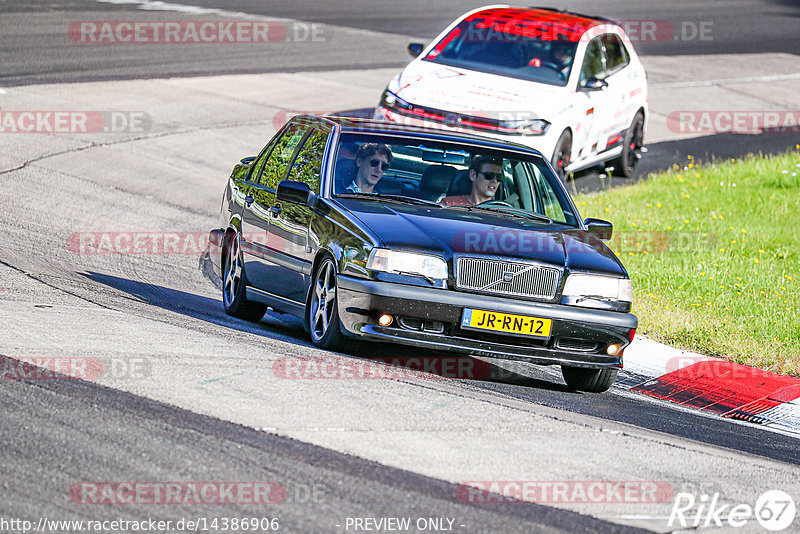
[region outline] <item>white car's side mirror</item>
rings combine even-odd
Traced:
[[[608,87],[608,82],[605,81],[592,76],[585,81],[582,85],[582,88],[589,91],[594,91],[603,90]]]
[[[407,48],[410,55],[415,58],[419,56],[422,52],[424,48],[424,45],[420,43],[410,43]]]

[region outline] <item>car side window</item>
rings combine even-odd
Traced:
[[[298,123],[294,123],[289,126],[278,140],[265,162],[263,169],[258,179],[257,183],[262,186],[275,190],[278,184],[286,174],[287,168],[291,162],[297,149],[310,127],[306,125]]]
[[[629,63],[630,57],[624,45],[618,36],[613,34],[607,34],[602,37],[603,45],[605,49],[606,57],[606,67],[609,74],[615,71],[623,68]]]
[[[495,199],[502,200],[515,207],[520,207],[520,196],[518,190],[517,177],[511,162],[509,159],[504,159],[503,170],[504,178],[502,184],[502,197],[497,193]]]
[[[311,133],[306,140],[295,159],[287,179],[306,183],[314,194],[319,194],[322,166],[324,154],[329,134],[329,132],[318,130]]]
[[[606,75],[606,71],[602,51],[601,38],[597,37],[588,44],[585,55],[580,74],[580,84],[583,85],[589,78],[594,77],[598,79],[604,79]]]
[[[275,135],[257,157],[251,167],[251,171],[248,175],[247,180],[253,182],[257,183],[263,169],[265,163],[276,143],[282,136],[284,128]]]
[[[531,165],[527,166],[532,174],[532,178],[540,206],[539,212],[557,222],[566,222],[566,216],[555,192],[544,176],[539,168]]]

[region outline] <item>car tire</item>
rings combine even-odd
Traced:
[[[618,369],[591,369],[562,366],[562,374],[567,385],[571,389],[575,390],[596,393],[606,392],[613,384],[617,375]]]
[[[305,321],[308,326],[310,336],[313,344],[319,348],[341,352],[347,352],[355,348],[356,342],[345,337],[341,330],[341,323],[338,313],[338,300],[336,278],[336,267],[334,259],[330,256],[325,256],[319,264],[314,274],[307,301]]]
[[[557,174],[562,181],[566,182],[569,174],[563,169],[571,163],[571,152],[572,136],[570,130],[564,130],[556,143],[554,152],[551,159],[551,163],[556,171]]]
[[[222,276],[223,285],[222,290],[223,304],[226,314],[240,319],[257,322],[264,316],[267,306],[262,303],[247,301],[246,296],[247,281],[242,253],[238,234],[229,234],[225,240],[222,255],[222,265],[223,269]]]
[[[615,170],[615,174],[629,179],[635,175],[637,165],[642,156],[644,120],[642,112],[638,112],[631,123],[630,127],[626,131],[623,140],[623,151],[619,158],[615,159],[612,164]]]

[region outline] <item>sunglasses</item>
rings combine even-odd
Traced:
[[[503,175],[499,173],[483,172],[478,173],[483,176],[487,181],[494,181],[501,182],[503,178]]]
[[[380,163],[381,165],[381,170],[384,171],[388,170],[390,166],[390,164],[385,162],[381,162],[380,160],[376,159],[371,159],[369,163],[372,168],[377,167]]]

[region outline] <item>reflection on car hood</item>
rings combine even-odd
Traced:
[[[565,266],[573,270],[599,271],[610,274],[627,276],[624,267],[603,242],[580,229],[556,224],[544,224],[531,220],[457,208],[441,208],[357,199],[339,198],[340,202],[374,232],[386,248],[444,253],[448,258],[454,254],[498,256],[528,260],[535,260],[559,267]]]
[[[552,121],[548,116],[563,113],[571,103],[566,88],[441,65],[428,62],[412,62],[402,73],[399,79],[398,96],[416,105],[471,115],[492,118],[511,119],[516,117],[498,117],[499,113],[525,113],[520,119],[539,118]]]

